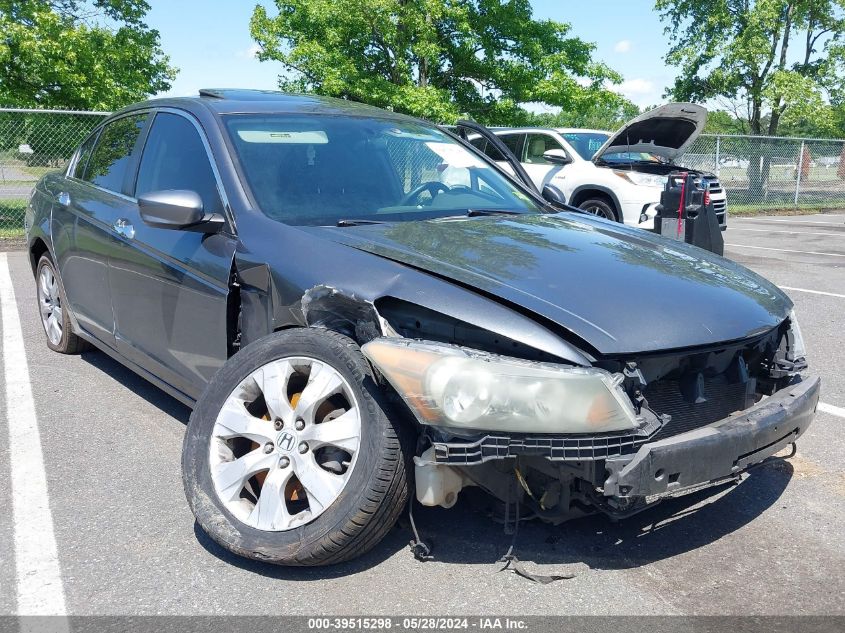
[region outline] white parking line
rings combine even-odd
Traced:
[[[0,253],[0,312],[2,316],[3,358],[11,474],[12,514],[14,526],[14,544],[17,584],[17,616],[66,616],[66,607],[51,513],[49,506],[46,475],[21,326],[6,253]],[[51,623],[51,630],[67,628],[67,620]]]
[[[845,258],[845,253],[835,253],[825,252],[807,251],[777,248],[756,246],[732,243],[725,243],[725,246],[763,250],[780,252],[804,254],[822,255],[825,256],[841,257]]]
[[[829,296],[839,298],[845,298],[845,294],[840,294],[823,291],[813,290],[794,287],[780,286],[781,289],[785,290],[801,292],[820,295]]]
[[[836,416],[841,418],[845,418],[845,408],[838,407],[824,403],[819,402],[817,410],[822,412]]]
[[[814,232],[791,230],[792,231],[782,230],[763,229],[753,228],[747,228],[731,226],[729,230],[734,231],[746,231],[757,232],[772,233],[796,235],[813,235],[822,236],[845,237],[845,233],[827,232]]]

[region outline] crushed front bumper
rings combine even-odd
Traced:
[[[610,457],[604,462],[608,475],[603,487],[604,497],[624,499],[643,497],[661,497],[737,475],[749,467],[778,452],[793,442],[807,429],[813,418],[819,400],[820,382],[819,377],[808,377],[801,382],[780,391],[739,414],[728,418],[716,424],[641,445],[635,454]]]

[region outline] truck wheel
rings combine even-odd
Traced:
[[[610,203],[603,199],[599,198],[592,198],[582,202],[579,206],[579,208],[591,214],[613,221],[619,221],[614,210]]]
[[[356,342],[335,332],[313,329],[297,329],[267,336],[237,353],[215,374],[191,415],[183,445],[182,464],[186,496],[199,525],[217,543],[238,555],[283,565],[326,565],[352,559],[374,547],[390,530],[407,502],[410,457],[409,431],[387,416],[382,394]]]
[[[60,279],[51,259],[46,255],[42,255],[38,262],[36,274],[37,299],[42,325],[45,332],[48,347],[57,352],[65,354],[78,354],[89,348],[88,343],[76,335],[73,330],[65,295]]]

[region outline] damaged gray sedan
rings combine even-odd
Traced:
[[[616,518],[634,514],[665,498],[731,480],[793,444],[814,418],[820,380],[807,374],[802,336],[790,301],[777,287],[732,262],[693,247],[567,209],[536,194],[455,135],[421,121],[346,101],[260,92],[207,90],[195,98],[156,100],[130,107],[105,120],[80,147],[64,173],[47,175],[37,186],[26,215],[28,244],[47,344],[57,352],[76,353],[94,345],[193,408],[184,443],[182,462],[186,496],[201,528],[223,547],[244,556],[286,565],[323,565],[351,559],[376,546],[414,496],[423,504],[452,507],[468,485],[486,492],[496,505],[556,523],[596,511]]]

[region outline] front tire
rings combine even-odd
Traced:
[[[191,415],[183,446],[183,480],[188,501],[200,526],[215,542],[238,555],[283,565],[327,565],[358,557],[376,545],[393,526],[407,501],[410,453],[406,429],[396,420],[390,419],[370,367],[353,340],[334,332],[314,329],[297,329],[271,335],[250,345],[230,359],[214,376]]]
[[[588,213],[613,221],[618,221],[616,213],[612,205],[607,201],[601,198],[592,198],[582,202],[578,207]]]
[[[65,354],[78,354],[89,348],[88,344],[74,333],[65,294],[60,278],[52,261],[48,255],[42,255],[38,262],[36,270],[36,282],[39,313],[45,334],[48,347],[54,351]]]

